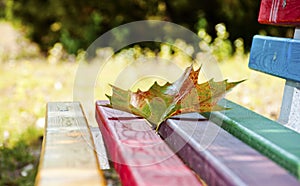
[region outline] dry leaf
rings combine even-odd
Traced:
[[[106,106],[135,114],[143,117],[148,120],[151,124],[155,125],[157,131],[161,123],[172,116],[184,113],[199,112],[208,112],[228,109],[217,104],[219,100],[225,96],[226,92],[234,87],[238,84],[244,81],[234,82],[227,82],[227,80],[216,82],[213,79],[207,82],[198,85],[198,78],[201,67],[195,71],[190,65],[179,79],[173,83],[166,83],[165,85],[161,86],[156,82],[151,86],[149,90],[145,91],[138,90],[136,93],[129,90],[123,90],[117,87],[112,86],[113,93],[112,96],[106,96],[109,98],[110,104]]]

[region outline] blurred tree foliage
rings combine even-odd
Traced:
[[[205,0],[124,0],[120,1],[100,0],[90,0],[86,1],[70,0],[0,0],[0,7],[6,8],[5,15],[0,14],[0,16],[12,16],[17,19],[30,28],[29,36],[36,42],[40,44],[41,48],[46,51],[57,42],[61,42],[70,53],[75,53],[80,48],[85,49],[98,37],[105,32],[121,24],[139,20],[152,19],[167,20],[184,26],[195,32],[204,27],[209,35],[216,37],[215,26],[219,23],[224,23],[230,35],[228,39],[233,42],[238,38],[243,38],[246,49],[249,49],[253,35],[259,33],[280,36],[287,34],[287,29],[266,26],[258,24],[257,19],[260,2],[259,0],[248,1],[244,0],[213,0],[209,1]]]

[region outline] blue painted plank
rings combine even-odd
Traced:
[[[254,36],[251,48],[249,63],[249,68],[256,70],[286,79],[292,80],[300,82],[300,40],[291,39],[256,35]]]

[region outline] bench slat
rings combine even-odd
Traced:
[[[120,176],[121,181],[123,185],[128,185],[132,186],[137,185],[185,185],[189,186],[194,185],[202,185],[194,174],[183,163],[154,131],[144,119],[138,119],[135,115],[100,106],[107,103],[98,101],[96,104],[96,117],[107,147],[110,157],[114,164],[116,170]]]
[[[89,131],[85,117],[81,109],[80,103],[76,102],[65,102],[63,103],[53,102],[47,104],[47,112],[45,134],[44,138],[40,163],[35,185],[39,186],[52,185],[56,186],[61,185],[65,186],[68,185],[105,185],[105,181],[102,172],[99,168],[95,153],[90,131]]]
[[[252,69],[277,76],[282,78],[300,82],[300,40],[294,39],[282,38],[256,35],[253,39],[250,55],[249,66]]]
[[[268,119],[256,113],[234,103],[230,101],[226,100],[222,100],[220,104],[232,109],[222,112],[217,112],[207,113],[203,115],[219,125],[230,133],[243,141],[285,168],[299,179],[300,179],[300,148],[299,144],[300,140],[300,134],[292,130],[287,128],[280,124],[274,121]]]
[[[258,21],[263,24],[267,24],[286,25],[300,25],[300,4],[298,0],[262,0],[261,2],[259,16]]]
[[[266,157],[262,155],[215,124],[209,121],[201,121],[204,117],[196,113],[177,116],[170,119],[160,127],[159,133],[172,148],[192,169],[200,175],[208,185],[266,185],[267,182],[270,185],[299,185],[299,182],[285,170]]]
[[[99,129],[99,127],[91,127],[90,125],[90,130],[92,134],[93,140],[93,141],[95,145],[98,161],[100,164],[100,166],[101,170],[105,170],[110,169],[110,167],[107,156],[106,150],[105,148],[103,139],[101,133]]]
[[[196,172],[201,175],[205,182],[209,185],[264,185],[267,183],[270,185],[299,185],[298,181],[286,171],[273,162],[236,138],[215,124],[209,121],[200,121],[204,118],[199,114],[193,113],[195,114],[188,114],[171,118],[160,128],[159,132],[165,140],[178,154]]]

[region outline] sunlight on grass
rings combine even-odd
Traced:
[[[54,65],[42,62],[26,61],[21,61],[17,63],[4,63],[0,65],[1,80],[0,85],[0,91],[3,98],[0,100],[1,116],[0,121],[3,125],[0,125],[0,142],[8,138],[12,142],[17,140],[19,135],[30,126],[36,126],[45,117],[46,103],[50,101],[72,101],[73,97],[73,84],[78,64],[72,63],[61,63]],[[276,119],[279,113],[284,84],[283,80],[248,69],[248,56],[240,58],[232,58],[225,62],[218,64],[224,79],[228,79],[231,81],[238,81],[244,79],[248,80],[237,86],[233,91],[228,94],[227,98],[247,107],[270,118]],[[135,89],[139,88],[146,89],[152,84],[154,80],[149,80],[150,77],[143,76],[143,73],[139,74],[141,68],[146,66],[139,66],[137,62],[134,66],[118,57],[115,61],[109,62],[101,72],[94,89],[95,95],[94,99],[105,99],[105,94],[111,94],[109,84],[122,85],[126,87]],[[168,77],[164,79],[159,78],[162,84],[166,81],[174,81],[179,77],[183,70],[182,68],[170,70],[171,65],[160,66],[166,70]],[[152,68],[150,64],[146,67],[152,72],[158,69],[156,64],[152,63]],[[157,74],[162,74],[162,72],[157,72]],[[189,61],[186,65],[188,67]]]
[[[228,94],[227,98],[248,108],[258,113],[274,120],[277,120],[279,115],[285,80],[266,74],[252,70],[248,68],[248,56],[241,57],[234,57],[224,63],[220,63],[220,68],[225,79],[229,79],[231,81],[237,81],[242,79],[246,79],[246,81],[242,83],[235,88],[230,92]]]
[[[40,138],[43,134],[44,130],[46,106],[47,102],[52,101],[72,101],[72,91],[75,71],[78,64],[72,63],[66,63],[54,65],[47,64],[44,58],[30,60],[12,60],[8,62],[0,63],[0,71],[1,75],[0,88],[0,93],[2,97],[0,100],[0,110],[1,114],[0,121],[0,185],[33,185],[36,174],[41,144]]]
[[[1,78],[0,87],[0,91],[2,98],[0,101],[1,122],[0,129],[0,142],[2,142],[9,139],[9,143],[13,143],[18,140],[20,134],[29,127],[34,126],[39,124],[40,119],[45,117],[46,107],[46,103],[50,101],[72,101],[72,88],[74,79],[74,75],[76,68],[75,64],[66,63],[57,65],[50,65],[41,60],[42,61],[20,61],[13,63],[1,63],[0,68]],[[41,126],[37,126],[38,129]]]
[[[252,70],[248,68],[248,55],[239,55],[232,57],[221,63],[212,63],[217,67],[209,67],[216,70],[208,73],[209,68],[202,68],[205,75],[201,74],[203,82],[213,78],[218,80],[227,79],[230,81],[238,81],[246,79],[247,80],[236,87],[228,93],[227,98],[267,117],[276,120],[279,115],[284,85],[284,80],[276,77]],[[171,82],[175,81],[183,72],[184,69],[192,62],[186,58],[186,63],[182,65],[182,61],[176,57],[172,58],[168,57],[168,61],[162,61],[156,63],[159,59],[146,58],[149,61],[141,63],[136,59],[132,59],[132,62],[125,62],[118,56],[107,62],[98,77],[95,88],[95,99],[106,99],[105,94],[111,94],[110,83],[124,89],[138,90],[138,88],[145,90],[151,86],[156,79],[162,84],[168,81]],[[213,60],[206,56],[201,56],[199,60],[203,67],[204,67]],[[146,72],[151,70],[152,77]],[[160,69],[164,69],[164,73],[158,72]],[[220,75],[216,69],[220,70]],[[177,62],[180,61],[180,66]],[[175,65],[178,68],[174,68]]]

